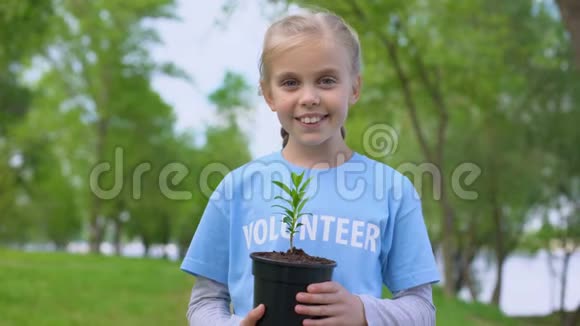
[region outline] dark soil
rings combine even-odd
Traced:
[[[322,257],[311,256],[306,253],[301,249],[295,247],[293,251],[289,250],[285,252],[280,251],[264,252],[256,253],[256,257],[257,256],[265,258],[272,260],[292,263],[305,264],[320,265],[333,264],[336,262]]]

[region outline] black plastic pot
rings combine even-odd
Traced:
[[[254,277],[254,308],[263,303],[266,307],[265,315],[256,325],[265,326],[293,326],[302,325],[302,320],[314,317],[308,316],[298,315],[295,311],[297,293],[304,292],[309,284],[330,281],[336,264],[300,264],[278,261],[258,256],[258,251],[250,255],[253,261],[252,270]]]

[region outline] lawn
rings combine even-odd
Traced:
[[[184,325],[186,309],[193,278],[180,271],[178,264],[160,260],[93,256],[81,256],[51,253],[25,253],[0,250],[0,326],[16,325],[20,326],[33,325],[59,326],[76,325]]]
[[[116,325],[186,325],[185,313],[193,278],[179,270],[179,263],[159,260],[64,254],[60,253],[26,253],[0,249],[0,326],[17,326]],[[490,306],[479,304],[470,304],[444,298],[438,288],[434,288],[434,298],[437,309],[437,324],[446,326],[485,325],[546,325],[553,324],[541,319],[517,320],[503,316],[499,310]]]

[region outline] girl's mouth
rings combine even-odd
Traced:
[[[326,120],[328,118],[328,114],[323,116],[313,116],[309,117],[295,118],[301,125],[308,128],[312,128],[320,126],[322,122]]]

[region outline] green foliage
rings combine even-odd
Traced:
[[[251,160],[248,137],[241,129],[238,123],[238,117],[247,112],[251,109],[249,87],[243,77],[233,72],[227,72],[221,85],[208,96],[209,100],[216,106],[216,111],[223,121],[215,125],[208,125],[204,132],[205,142],[201,148],[193,148],[180,154],[181,160],[188,163],[190,173],[185,182],[193,195],[192,202],[185,202],[180,217],[173,219],[174,224],[173,229],[174,237],[180,246],[180,252],[184,254],[198,225],[204,210],[207,205],[210,194],[224,178],[225,174],[237,168]],[[193,142],[192,136],[188,136],[189,142]]]
[[[9,127],[23,119],[30,106],[31,98],[31,94],[30,90],[18,84],[17,80],[13,74],[8,71],[4,74],[0,74],[0,137],[6,136]]]
[[[0,60],[0,236],[1,242],[21,242],[30,235],[31,220],[20,210],[19,204],[27,199],[21,188],[22,180],[18,170],[10,162],[17,158],[22,158],[22,151],[15,147],[10,134],[13,129],[24,120],[31,107],[33,95],[29,88],[23,85],[20,80],[20,75],[25,68],[25,64],[36,54],[44,49],[50,37],[46,27],[51,21],[54,14],[49,1],[19,0],[7,0],[0,3]]]
[[[230,71],[227,71],[224,77],[221,87],[209,95],[210,101],[216,105],[218,114],[227,115],[241,108],[249,109],[249,93],[250,87],[243,76]]]
[[[294,242],[293,244],[294,235],[299,231],[298,228],[303,225],[299,221],[302,216],[306,215],[310,215],[310,213],[302,213],[302,211],[309,198],[305,197],[306,193],[307,187],[311,181],[312,177],[303,181],[305,171],[300,174],[292,172],[291,175],[292,183],[291,187],[279,181],[274,180],[272,183],[281,189],[290,198],[285,198],[279,195],[273,198],[282,201],[286,204],[282,205],[275,204],[271,207],[282,208],[282,222],[286,224],[286,229],[290,237],[290,251],[294,251]]]
[[[160,38],[148,22],[154,19],[174,19],[174,2],[170,0],[140,0],[127,5],[112,1],[83,2],[71,1],[44,2],[40,4],[35,1],[8,1],[0,5],[0,38],[7,46],[0,49],[0,67],[11,67],[0,75],[0,137],[6,135],[9,141],[0,150],[3,163],[7,163],[17,152],[23,160],[21,166],[12,169],[6,164],[0,164],[5,181],[0,187],[0,201],[12,201],[18,196],[20,204],[4,207],[0,227],[12,236],[5,241],[48,240],[61,245],[74,238],[85,236],[80,229],[82,220],[86,219],[91,230],[103,233],[108,224],[113,224],[123,228],[118,231],[130,237],[137,236],[150,243],[171,241],[171,218],[179,219],[188,214],[185,203],[170,201],[161,191],[160,174],[168,164],[178,163],[185,167],[194,147],[190,141],[174,133],[174,112],[151,86],[152,75],[160,73],[189,80],[189,76],[172,63],[157,63],[152,60],[148,47],[160,43]],[[101,200],[89,186],[89,176],[94,167],[106,163],[111,164],[112,170],[99,176],[98,185],[108,191],[120,182],[120,192],[111,199]],[[18,76],[28,65],[32,56],[39,76],[26,87],[20,85]],[[185,190],[193,183],[172,185],[172,174],[166,177],[170,190]],[[140,179],[135,177],[135,168],[149,165],[150,169]],[[116,149],[123,149],[121,166],[117,166]],[[119,216],[129,216],[129,220],[124,220]],[[24,232],[16,232],[16,225]]]
[[[52,36],[49,31],[49,27],[53,22],[55,11],[51,1],[23,0],[4,0],[0,5],[0,41],[2,45],[0,48],[0,70],[3,74],[9,69],[14,71],[16,65],[20,65],[29,60],[31,56],[36,54],[50,41]]]
[[[9,160],[7,158],[2,145],[0,145],[0,243],[4,243],[16,240],[23,239],[23,235],[26,231],[26,225],[23,220],[18,218],[15,203],[18,195],[13,189],[17,189],[17,176],[14,170],[8,164]]]

